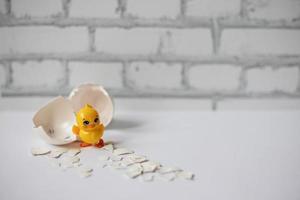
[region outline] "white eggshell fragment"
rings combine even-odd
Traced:
[[[121,161],[122,159],[122,157],[113,155],[110,157],[110,160],[114,162],[117,161]]]
[[[69,165],[69,164],[73,165],[73,164],[81,162],[80,161],[80,157],[76,156],[72,157],[67,157],[63,158],[62,162],[63,166],[64,164]]]
[[[82,151],[79,149],[76,148],[68,150],[68,155],[72,157],[77,155]]]
[[[125,173],[127,174],[126,175],[130,178],[132,178],[132,179],[137,177],[143,173],[140,171],[129,171]]]
[[[73,163],[69,162],[65,162],[61,163],[61,166],[63,170],[68,170],[66,169],[73,168],[74,167]]]
[[[98,85],[94,84],[83,84],[76,88],[70,93],[69,98],[72,104],[72,105],[74,112],[77,112],[83,107],[87,104],[91,105],[96,109],[100,116],[100,120],[103,124],[106,127],[111,121],[113,117],[114,108],[113,103],[111,99],[106,90],[102,87]]]
[[[114,148],[113,144],[108,144],[103,147],[101,148],[111,153],[113,152]]]
[[[188,180],[193,180],[195,176],[192,172],[181,171],[183,172],[179,172],[177,175],[178,177]]]
[[[99,156],[98,159],[100,161],[108,161],[110,158],[110,156],[106,155],[101,155],[103,156]]]
[[[91,176],[93,174],[90,172],[81,172],[80,175],[81,178],[87,178]]]
[[[113,152],[113,154],[118,156],[121,155],[130,154],[134,153],[134,151],[124,148],[117,148],[119,149],[115,149]]]
[[[125,168],[122,164],[121,162],[112,162],[111,164],[110,162],[110,167],[114,168],[115,169],[124,169]]]
[[[60,162],[55,159],[51,159],[50,163],[52,167],[57,167],[55,168],[60,167],[61,167],[61,162]]]
[[[106,163],[98,163],[98,167],[103,168],[107,167],[109,165]]]
[[[39,155],[43,155],[48,154],[52,151],[51,150],[45,147],[34,147],[36,148],[32,148],[31,151],[32,155],[36,156]]]
[[[179,168],[175,167],[161,167],[158,172],[161,174],[166,174],[176,172],[178,172],[183,171]]]
[[[58,158],[63,154],[67,152],[67,150],[63,149],[55,149],[51,151],[52,152],[48,154],[48,157],[53,158]]]
[[[176,174],[172,173],[166,173],[168,174],[163,174],[159,176],[162,180],[167,181],[172,181],[176,179]]]
[[[143,168],[143,172],[154,172],[158,167],[159,166],[154,163],[150,161],[149,162],[141,163],[141,164]]]
[[[142,175],[142,180],[145,182],[150,182],[154,180],[154,173],[146,173]]]
[[[80,172],[85,173],[91,173],[93,170],[94,169],[88,166],[85,166],[80,168]]]
[[[133,178],[132,179],[137,177],[142,174],[143,170],[141,166],[142,165],[136,164],[132,166],[130,166],[127,170],[126,174],[129,178]]]
[[[72,127],[75,123],[75,119],[73,110],[72,105],[69,100],[62,97],[57,97],[45,106],[38,111],[33,118],[33,122],[39,135],[50,144],[60,145],[65,144],[72,142],[76,140],[76,136],[72,132]],[[70,138],[67,140],[64,138]]]

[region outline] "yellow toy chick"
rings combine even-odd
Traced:
[[[98,113],[91,105],[87,104],[85,106],[76,113],[76,117],[77,125],[73,126],[72,130],[75,135],[79,136],[82,142],[80,145],[81,147],[85,147],[93,145],[99,148],[103,147],[104,143],[102,139],[104,128],[103,124],[100,124],[99,114]]]

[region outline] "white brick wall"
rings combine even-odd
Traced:
[[[152,54],[156,52],[158,46],[159,38],[159,34],[158,30],[140,28],[136,29],[131,29],[127,30],[127,29],[114,28],[112,29],[97,29],[95,35],[96,39],[95,40],[95,44],[97,51],[105,52],[109,53],[118,54]]]
[[[229,17],[238,16],[240,13],[241,4],[241,0],[191,0],[187,0],[186,11],[186,15],[190,17]]]
[[[239,80],[240,76],[241,68],[240,66],[225,65],[215,64],[209,64],[205,65],[201,65],[193,66],[189,69],[187,74],[190,86],[194,88],[208,92],[213,91],[213,92],[224,91],[233,91],[238,89],[239,85]]]
[[[44,89],[51,88],[55,88],[60,86],[64,83],[65,75],[65,69],[60,62],[51,60],[39,62],[32,61],[24,62],[12,62],[12,78],[13,80],[12,87],[20,89],[42,88]]]
[[[7,80],[5,79],[7,79],[5,66],[1,64],[0,65],[0,88],[4,85],[5,85]]]
[[[265,99],[229,99],[222,101],[218,103],[217,108],[219,110],[252,110],[250,111],[257,110],[299,110],[300,108],[300,100],[298,99],[282,99],[284,98],[277,99],[271,98],[267,98]]]
[[[141,62],[135,62],[130,64],[126,73],[127,79],[128,79],[128,83],[132,88],[141,89],[177,89],[181,87],[181,83],[182,79],[181,75],[182,71],[182,66],[178,64],[153,63]]]
[[[180,13],[180,0],[150,0],[152,1],[146,0],[127,0],[127,5],[126,14],[129,16],[141,18],[176,18]]]
[[[118,4],[118,0],[72,0],[70,4],[70,9],[69,13],[70,17],[78,17],[97,18],[115,18],[120,16],[120,12],[117,12]]]
[[[0,14],[5,14],[6,12],[6,5],[5,0],[0,0]]]
[[[268,92],[277,91],[294,92],[297,88],[299,79],[299,68],[297,67],[291,67],[285,68],[273,69],[270,67],[264,67],[266,68],[258,69],[252,69],[248,70],[247,75],[247,91],[252,92]]]
[[[170,54],[183,55],[196,56],[205,55],[211,55],[213,50],[212,43],[211,33],[209,29],[193,29],[187,30],[177,29],[175,30],[169,30],[165,31],[160,40],[161,42],[161,50],[160,48],[161,53]]]
[[[253,55],[254,54],[258,55],[261,54],[267,55],[271,54],[276,55],[300,55],[300,30],[292,30],[270,29],[227,29],[222,32],[221,43],[221,53],[226,54],[242,55],[249,54]]]
[[[19,17],[44,17],[57,16],[62,15],[63,12],[61,0],[11,0],[11,9],[14,16]]]
[[[206,55],[212,53],[212,42],[211,35],[209,29],[193,29],[189,30],[171,29],[151,29],[147,28],[125,29],[116,28],[112,29],[96,29],[96,39],[95,43],[97,51],[115,54],[149,54],[164,53],[168,54],[191,55]]]
[[[299,19],[300,15],[300,1],[298,0],[270,0],[266,1],[258,0],[247,0],[247,8],[249,17],[254,19],[281,20],[290,20],[290,21],[294,20]]]
[[[14,96],[67,94],[67,90],[84,82],[93,82],[106,86],[114,96],[128,96],[132,97],[153,95],[157,97],[170,96],[201,98],[211,102],[213,107],[217,107],[224,99],[242,99],[249,100],[249,98],[300,99],[300,0],[0,0],[0,72],[5,64],[5,75],[0,74],[1,93],[3,97]]]
[[[69,82],[71,86],[76,86],[81,84],[82,83],[94,83],[99,84],[107,88],[122,88],[123,84],[123,65],[120,63],[100,63],[92,62],[94,63],[76,62],[70,62],[69,65],[69,69],[70,73]]]
[[[88,33],[86,28],[79,27],[61,28],[57,28],[46,26],[41,27],[4,27],[0,28],[0,54],[17,53],[49,53],[72,52],[83,52],[88,50]]]

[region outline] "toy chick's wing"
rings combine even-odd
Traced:
[[[101,132],[102,133],[103,133],[105,128],[104,128],[103,124],[99,124],[101,125],[97,126],[97,131]]]
[[[101,131],[104,131],[105,129],[104,125],[102,124],[100,125]]]
[[[79,135],[80,130],[78,126],[74,125],[73,124],[72,131],[75,135]]]

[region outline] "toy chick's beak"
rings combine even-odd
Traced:
[[[90,124],[89,123],[88,128],[94,128],[95,126],[95,124]]]

